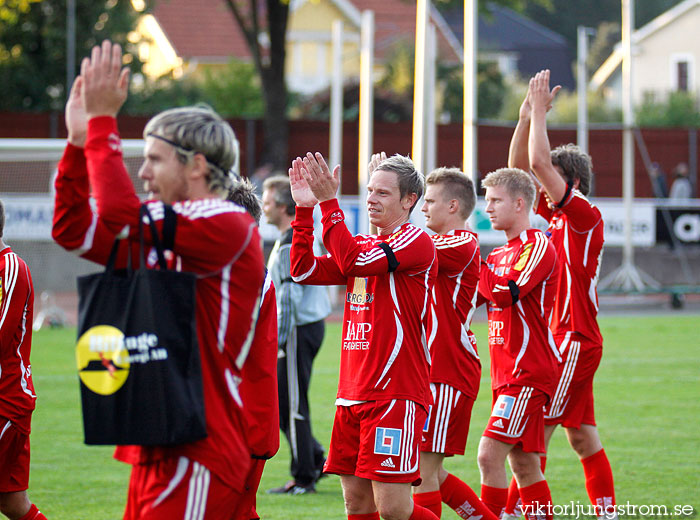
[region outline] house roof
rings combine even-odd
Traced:
[[[510,9],[493,3],[488,3],[489,16],[480,14],[478,24],[478,48],[480,52],[503,53],[512,53],[517,55],[517,68],[522,76],[528,77],[545,67],[552,71],[553,79],[564,87],[571,88],[575,86],[571,65],[572,58],[568,42],[563,36],[521,15]],[[464,21],[462,7],[451,9],[445,12],[445,17],[461,45],[463,41]]]
[[[184,59],[211,62],[226,61],[232,57],[249,60],[251,56],[244,38],[231,12],[224,0],[160,0],[154,7],[153,14],[178,56]],[[361,12],[366,9],[375,11],[375,56],[378,61],[382,61],[395,42],[402,41],[414,41],[416,17],[416,8],[414,3],[407,3],[402,0],[329,0],[359,29]],[[434,9],[432,15],[438,27],[438,36],[439,54],[444,60],[459,61],[459,43],[438,12]],[[306,0],[298,0],[292,3],[293,9]]]
[[[250,59],[250,53],[243,35],[239,29],[232,13],[224,0],[159,0],[153,10],[153,15],[179,57],[188,60],[194,60],[214,62],[227,61],[233,56],[243,59]]]
[[[693,8],[700,5],[700,0],[685,0],[661,14],[640,28],[632,32],[631,39],[632,45],[638,44],[648,37],[667,26]],[[621,64],[623,56],[622,43],[618,42],[615,46],[611,54],[592,76],[590,83],[590,88],[597,89],[604,85]]]

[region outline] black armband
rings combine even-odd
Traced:
[[[379,249],[380,248],[384,251],[387,257],[388,263],[388,272],[393,272],[397,269],[400,264],[390,246],[387,243],[383,242],[378,245]]]
[[[520,289],[517,285],[513,280],[509,280],[508,282],[508,286],[511,294],[512,300],[512,304],[514,305],[518,302],[520,293]]]
[[[164,204],[164,215],[162,228],[163,244],[163,249],[173,251],[174,249],[174,244],[177,221],[177,216],[171,205]]]
[[[567,188],[563,197],[560,202],[555,205],[556,208],[561,208],[567,200],[570,195],[573,188],[573,183],[574,182],[571,181],[567,182]]]

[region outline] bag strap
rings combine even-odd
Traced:
[[[158,264],[162,270],[167,270],[167,263],[165,259],[163,246],[152,216],[146,204],[140,205],[139,232],[139,252],[140,268],[144,268],[145,249],[144,244],[144,223],[147,222],[150,228],[152,240],[152,244],[156,251],[158,258]]]

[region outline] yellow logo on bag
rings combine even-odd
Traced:
[[[115,327],[107,325],[100,325],[88,329],[79,339],[76,346],[76,359],[80,380],[93,392],[103,395],[111,395],[121,388],[128,377],[130,368],[129,353],[125,345],[123,333]]]
[[[529,243],[524,246],[523,251],[520,256],[517,262],[513,269],[519,271],[524,268],[530,255],[533,244]]]

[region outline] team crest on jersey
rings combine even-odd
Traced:
[[[497,400],[493,408],[492,415],[494,417],[500,417],[506,419],[510,419],[516,399],[512,396],[504,395],[500,395]]]
[[[377,427],[375,437],[375,445],[374,452],[375,454],[397,456],[400,454],[401,438],[402,433],[400,429]]]
[[[532,242],[525,245],[523,250],[517,262],[513,268],[518,271],[522,270],[525,266],[530,255],[533,246]]]

